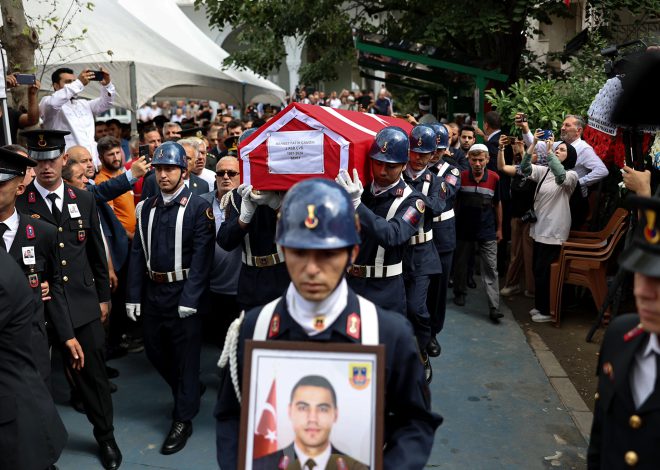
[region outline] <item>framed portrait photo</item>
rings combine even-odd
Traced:
[[[330,470],[382,470],[385,358],[384,346],[366,346],[357,344],[274,341],[246,341],[239,450],[239,468],[249,470],[305,470],[309,469]]]

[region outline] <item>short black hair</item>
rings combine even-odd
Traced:
[[[145,126],[142,130],[140,136],[140,141],[143,142],[146,134],[152,132],[158,132],[160,135],[160,131],[157,127],[153,125],[148,125],[150,126]]]
[[[110,126],[111,125],[117,125],[117,127],[121,127],[121,123],[118,119],[112,118],[114,119],[109,119],[105,121],[106,125]]]
[[[229,121],[226,126],[227,129],[232,128],[243,127],[243,124],[238,120],[231,120],[233,121]]]
[[[73,70],[69,68],[63,67],[64,68],[59,68],[54,71],[51,76],[51,80],[52,84],[59,83],[61,74],[74,74]]]
[[[501,129],[502,124],[501,123],[501,118],[498,112],[496,111],[490,111],[484,115],[484,121],[493,129],[498,130],[496,129]]]
[[[73,167],[80,164],[72,159],[69,159],[62,169],[62,179],[63,179],[68,182],[72,180],[73,176]]]
[[[472,132],[476,137],[476,132],[473,126],[469,125],[464,125],[460,128],[459,137],[461,133],[462,134],[463,131],[467,131]]]
[[[102,125],[107,126],[107,125],[106,121],[96,120],[98,121],[95,121],[94,125],[96,126],[94,127]]]
[[[337,407],[337,402],[336,393],[330,382],[326,378],[322,376],[316,375],[309,375],[301,378],[294,386],[291,392],[290,400],[292,403],[295,392],[299,387],[308,386],[324,388],[330,391],[332,398],[332,403],[335,408]]]

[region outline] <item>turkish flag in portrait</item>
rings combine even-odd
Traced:
[[[277,428],[276,405],[276,382],[273,380],[266,402],[263,407],[260,419],[254,435],[253,458],[256,459],[277,451]]]

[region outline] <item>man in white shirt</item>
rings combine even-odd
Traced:
[[[107,71],[101,68],[101,73],[85,69],[76,77],[72,69],[66,68],[60,68],[54,71],[51,78],[55,93],[42,99],[39,104],[40,115],[43,120],[43,128],[61,130],[71,132],[65,138],[67,148],[76,145],[84,146],[91,152],[96,169],[100,166],[95,140],[95,116],[103,113],[112,107],[115,93],[115,88]],[[83,91],[90,81],[100,81],[101,86],[99,98],[91,100],[79,99],[79,96]]]

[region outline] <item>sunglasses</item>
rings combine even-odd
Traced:
[[[216,175],[222,177],[223,177],[226,175],[227,175],[231,178],[236,176],[239,175],[239,172],[231,170],[218,170],[220,171],[216,171]]]

